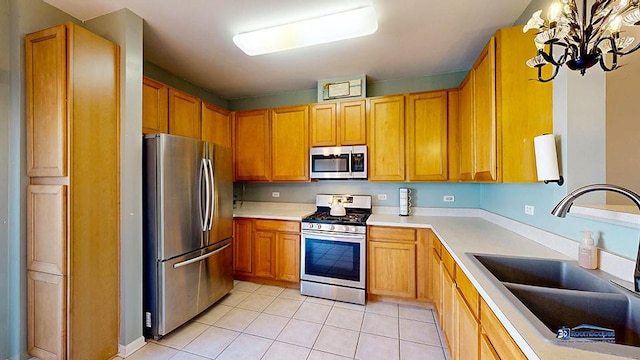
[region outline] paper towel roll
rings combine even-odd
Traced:
[[[560,179],[555,138],[554,134],[544,134],[534,138],[534,145],[536,161],[537,175],[539,181],[558,180]]]

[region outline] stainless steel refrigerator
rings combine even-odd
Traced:
[[[203,311],[230,291],[233,287],[232,268],[232,218],[233,214],[232,155],[230,148],[189,138],[165,134],[153,134],[144,136],[143,145],[143,270],[144,331],[146,337],[159,339]]]

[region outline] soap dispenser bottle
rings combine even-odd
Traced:
[[[579,251],[578,260],[580,266],[587,269],[596,269],[598,265],[597,253],[597,249],[594,244],[594,240],[591,231],[583,231],[583,235],[582,242],[579,247]]]

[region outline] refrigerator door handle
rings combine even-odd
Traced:
[[[197,257],[192,259],[187,260],[177,263],[173,265],[173,268],[179,268],[205,259],[218,253],[232,245],[230,242],[229,244],[225,245],[222,247],[214,251]]]
[[[210,188],[211,190],[210,178],[208,174],[209,172],[208,160],[203,158],[201,164],[201,168],[205,170],[203,176],[204,176],[205,198],[205,213],[202,219],[202,231],[207,231],[210,216],[211,200]],[[202,205],[202,198],[201,203]],[[208,238],[207,243],[208,245]],[[201,182],[202,185],[202,179]]]
[[[215,207],[215,189],[214,174],[214,170],[212,164],[211,159],[207,159],[209,169],[210,183],[209,181],[210,187],[210,196],[211,200],[210,205],[210,211],[208,228],[209,232],[212,228],[213,221],[214,217]]]

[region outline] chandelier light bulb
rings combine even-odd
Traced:
[[[548,19],[551,24],[556,23],[559,21],[562,13],[562,5],[561,3],[556,1],[549,7],[548,14]]]
[[[608,30],[612,35],[616,35],[621,31],[622,25],[622,17],[620,16],[616,16],[609,24]]]

